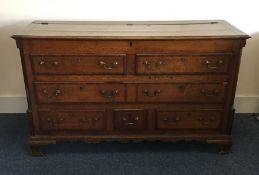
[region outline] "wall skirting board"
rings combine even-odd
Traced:
[[[0,97],[0,113],[25,113],[27,109],[27,102],[26,97],[22,96],[13,96],[9,97]]]
[[[25,113],[27,108],[27,104],[26,97],[22,96],[17,96],[13,97],[0,97],[0,113]],[[235,101],[235,106],[234,104],[237,113],[259,113],[259,96],[236,96]]]
[[[245,96],[237,95],[235,98],[234,108],[235,108],[237,113],[259,113],[259,96]]]

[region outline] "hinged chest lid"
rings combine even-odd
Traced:
[[[24,32],[12,36],[15,38],[78,38],[101,39],[182,39],[205,38],[249,38],[249,36],[236,28],[227,22],[223,20],[202,20],[200,21],[197,20],[193,21],[35,21],[30,24]]]

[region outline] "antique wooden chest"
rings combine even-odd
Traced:
[[[158,140],[164,141],[195,140],[222,145],[222,151],[228,151],[232,143],[231,134],[234,113],[233,104],[237,81],[242,48],[249,36],[222,20],[208,21],[124,22],[93,22],[33,21],[24,32],[13,36],[20,51],[28,102],[28,115],[31,127],[31,135],[29,139],[33,155],[40,155],[38,148],[43,145],[66,141],[81,141],[85,142],[114,141],[125,142],[129,141]]]

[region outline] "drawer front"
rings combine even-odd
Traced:
[[[57,39],[59,38],[53,39],[36,38],[32,39],[24,40],[23,45],[24,50],[28,50],[31,53],[39,55],[43,53],[46,54],[52,55],[54,54],[61,53],[65,55],[75,54],[82,55],[87,53],[88,54],[96,54],[96,53],[105,55],[110,54],[118,54],[125,53],[127,52],[130,45],[130,42],[125,40],[112,40],[104,39],[106,40],[98,39]]]
[[[233,48],[233,44],[237,41],[233,39],[202,39],[194,39],[188,40],[190,39],[184,40],[180,39],[178,40],[138,40],[133,41],[133,46],[136,54],[137,53],[141,54],[152,53],[206,53],[221,53],[232,52]]]
[[[35,74],[56,74],[60,75],[69,74],[124,74],[125,70],[125,63],[126,55],[120,54],[122,55],[119,54],[115,55],[96,55],[78,56],[74,55],[68,56],[45,56],[47,55],[41,56],[33,56],[31,57],[32,63],[32,67]]]
[[[147,128],[147,111],[140,109],[138,110],[115,110],[114,113],[114,128],[117,130],[143,130]]]
[[[141,84],[137,85],[137,101],[140,102],[195,102],[218,103],[223,103],[225,100],[226,95],[227,85],[223,83],[204,83],[200,84],[196,83],[176,83],[174,84]]]
[[[137,66],[136,70],[137,74],[180,74],[193,73],[191,74],[198,73],[227,73],[231,56],[230,54],[220,55],[215,54],[205,55],[168,55],[148,54],[143,54],[139,55],[136,55],[137,62]]]
[[[49,111],[45,110],[47,111],[40,111],[38,112],[40,121],[40,126],[41,130],[103,130],[105,127],[105,111],[100,111],[96,110],[96,111],[92,110],[80,111],[75,111],[71,110],[71,111],[67,110],[61,111],[63,110],[57,111]]]
[[[126,90],[125,85],[121,84],[96,84],[64,83],[36,83],[35,86],[37,101],[39,103],[60,103],[65,102],[72,103],[77,103],[83,102],[81,103],[94,102],[124,102],[125,100],[125,92]]]
[[[160,129],[216,129],[220,127],[220,125],[222,113],[221,111],[157,111],[156,114],[157,124],[157,128]]]

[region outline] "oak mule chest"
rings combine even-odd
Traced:
[[[20,51],[28,102],[28,115],[31,127],[31,134],[29,140],[33,155],[41,155],[38,149],[41,145],[54,144],[65,141],[81,141],[85,142],[116,141],[126,142],[131,141],[156,140],[167,141],[190,140],[202,141],[222,145],[222,151],[228,151],[232,144],[231,133],[234,112],[233,105],[238,75],[242,47],[244,47],[248,36],[223,20],[203,21],[127,22],[93,22],[33,21],[24,32],[13,36]]]

